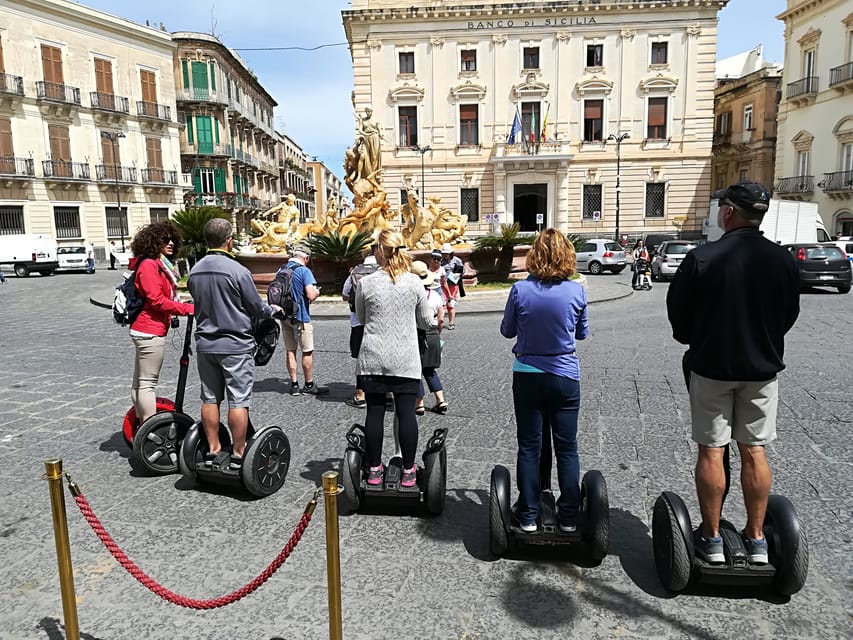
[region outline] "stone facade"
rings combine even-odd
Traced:
[[[181,207],[183,188],[190,182],[181,175],[179,128],[174,109],[173,45],[169,34],[63,0],[0,0],[0,233],[46,233],[62,241],[92,240],[100,256],[111,239],[126,245],[136,229],[152,220],[164,218]]]
[[[318,212],[324,213],[328,210],[330,201],[334,201],[336,205],[335,209],[339,220],[345,216],[348,208],[342,191],[343,187],[341,179],[336,175],[322,162],[315,160],[307,162],[309,171],[312,172],[312,176],[316,190],[314,197],[315,207]]]
[[[354,0],[342,16],[352,55],[356,112],[370,105],[383,129],[382,178],[393,205],[399,205],[407,184],[469,217],[469,235],[487,233],[497,222],[519,222],[523,230],[536,230],[538,213],[543,225],[588,235],[637,234],[678,231],[698,235],[709,208],[717,14],[726,1],[658,2],[648,4],[618,0],[602,3],[542,2]],[[619,149],[621,194],[617,226],[617,145]],[[620,145],[606,139],[630,134]],[[517,116],[521,131],[511,138]]]
[[[853,8],[848,0],[788,0],[786,11],[777,17],[785,23],[785,53],[782,100],[779,111],[775,197],[817,202],[826,227],[833,235],[853,235],[853,94]]]
[[[281,175],[281,193],[283,197],[291,193],[296,197],[296,205],[300,212],[300,221],[304,221],[315,216],[317,210],[314,195],[316,180],[312,180],[312,175],[308,163],[308,155],[300,145],[287,135],[277,132],[279,163],[279,167]]]

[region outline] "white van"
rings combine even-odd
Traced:
[[[5,265],[11,266],[18,277],[27,277],[34,271],[46,276],[52,275],[58,266],[58,252],[57,243],[50,235],[34,234],[14,234],[12,235],[0,235],[0,266]]]
[[[817,203],[770,199],[769,208],[762,221],[760,228],[765,237],[780,244],[807,243],[817,243],[828,242],[830,238],[819,212]],[[710,215],[704,224],[703,233],[709,242],[717,240],[724,233],[717,225],[718,201],[714,200],[710,204]]]

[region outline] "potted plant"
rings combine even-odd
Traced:
[[[207,250],[204,234],[204,228],[208,221],[214,218],[226,218],[224,211],[218,207],[208,206],[189,208],[176,212],[171,221],[177,226],[181,233],[183,244],[179,258],[186,259],[190,268],[194,265],[196,261],[205,255]]]
[[[327,233],[309,236],[304,242],[312,252],[312,261],[319,271],[322,266],[316,259],[325,260],[333,266],[332,280],[336,291],[340,291],[351,267],[356,263],[361,261],[365,249],[372,244],[373,240],[372,236],[369,232],[361,231],[344,235],[335,230]],[[320,280],[320,276],[315,272],[315,276]]]

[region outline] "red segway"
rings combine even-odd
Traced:
[[[167,398],[157,398],[157,412],[134,429],[132,422],[136,422],[136,413],[133,407],[126,416],[123,431],[126,439],[130,436],[131,452],[130,463],[134,470],[147,475],[165,475],[178,472],[178,453],[181,442],[190,426],[194,424],[195,420],[183,412],[183,404],[189,366],[190,347],[194,317],[188,315],[182,353],[179,362],[180,366],[174,403]]]

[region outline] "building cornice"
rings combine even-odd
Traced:
[[[790,19],[798,17],[810,12],[826,4],[838,4],[842,2],[846,2],[846,0],[804,0],[806,1],[777,15],[776,19],[787,22]]]

